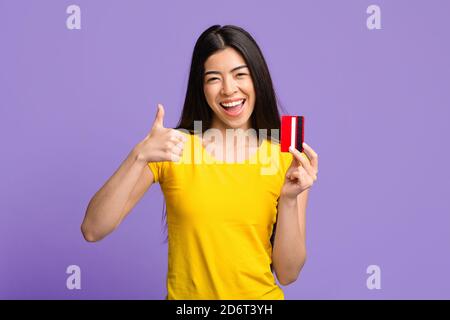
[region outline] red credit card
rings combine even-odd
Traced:
[[[301,152],[303,152],[304,130],[304,116],[281,116],[281,152],[289,152],[289,147],[292,146]]]

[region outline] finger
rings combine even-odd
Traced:
[[[187,140],[187,136],[186,138],[185,134],[180,131],[175,129],[171,129],[171,134],[176,140],[176,142],[180,142],[181,141],[186,142]]]
[[[159,127],[164,127],[163,124],[164,113],[164,109],[162,105],[163,104],[158,104],[158,110],[156,115],[155,118],[152,128]]]
[[[175,144],[182,143],[184,144],[186,142],[186,138],[181,136],[172,134],[172,135],[169,136],[168,140],[173,143]]]
[[[296,171],[294,171],[286,175],[287,178],[291,180],[298,178],[298,172]]]
[[[313,176],[317,173],[315,171],[312,167],[309,160],[308,160],[306,155],[302,153],[298,150],[296,148],[290,147],[289,150],[294,156],[295,158],[307,172],[309,174]]]
[[[316,175],[318,172],[318,155],[309,145],[304,142],[303,143],[304,150],[308,157],[310,161],[311,165],[315,170]]]
[[[292,176],[293,177],[299,179],[299,180],[304,179],[307,177],[311,177],[315,182],[317,179],[317,177],[315,176],[311,176],[303,167],[299,167],[299,169],[291,174]]]
[[[298,171],[294,171],[296,172],[291,173],[291,179],[300,179],[300,173]]]
[[[301,152],[294,147],[290,146],[289,148],[289,152],[293,155],[295,160],[297,160],[297,162],[301,164],[303,159],[302,158]]]
[[[172,148],[172,153],[176,154],[180,156],[182,156],[183,152],[183,145],[184,144],[180,143],[176,145]]]
[[[300,176],[302,176],[304,178],[310,177],[313,181],[313,182],[317,180],[317,175],[313,173],[312,174],[306,170],[304,169],[306,168],[301,167],[299,168]]]
[[[290,178],[291,180],[295,180],[300,181],[302,180],[302,174],[298,171],[294,171],[296,172],[291,173]]]
[[[177,162],[182,158],[178,155],[173,153],[171,153],[170,157],[170,161]]]

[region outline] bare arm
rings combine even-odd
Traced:
[[[154,180],[153,176],[145,161],[138,159],[138,153],[137,149],[133,149],[117,170],[96,193],[90,201],[81,228],[84,237],[88,242],[98,241],[102,239],[117,228],[117,227],[150,187]]]
[[[164,128],[163,124],[164,108],[160,105],[150,133],[138,144],[133,149],[115,172],[95,194],[89,202],[81,228],[82,233],[85,239],[90,242],[99,241],[116,229],[124,218],[129,214],[132,209],[139,201],[154,181],[154,177],[151,171],[148,167],[148,162],[168,161],[178,161],[182,155],[183,147],[186,137],[180,132],[174,129]]]
[[[306,260],[306,210],[309,190],[305,190],[297,196],[297,198],[280,197],[278,205],[278,211],[277,230],[275,234],[273,253],[273,258],[274,268],[278,279],[282,285],[288,285],[296,280]]]
[[[274,269],[278,279],[282,285],[287,285],[294,282],[297,278],[306,261],[306,211],[308,199],[309,189],[317,179],[318,167],[318,155],[310,146],[305,143],[303,144],[305,153],[301,153],[296,149],[289,150],[294,156],[290,167],[286,173],[285,182],[283,186],[278,204],[278,217],[273,250],[272,255]]]

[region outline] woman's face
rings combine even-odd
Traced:
[[[236,129],[238,128],[247,129],[251,127],[250,118],[254,108],[255,100],[255,95],[254,88],[250,72],[243,57],[233,48],[228,47],[210,56],[205,63],[205,71],[203,83],[204,92],[207,102],[214,113],[212,127],[221,129],[232,128]]]

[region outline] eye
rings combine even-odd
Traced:
[[[245,73],[239,73],[238,72],[237,77],[242,77],[248,75]]]
[[[211,77],[213,78],[210,78],[205,81],[210,82],[217,80],[219,80],[219,78],[215,77]]]

